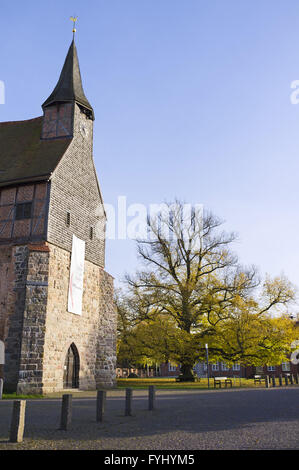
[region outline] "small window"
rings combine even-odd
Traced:
[[[212,365],[212,371],[219,371],[219,363],[218,362],[213,364]]]
[[[240,371],[240,364],[236,363],[235,365],[234,363],[232,367],[233,371]]]
[[[267,369],[269,370],[267,371],[275,371],[276,369],[276,367],[274,366],[269,365]]]
[[[229,366],[225,363],[221,363],[221,367],[223,371],[228,371],[229,370]]]
[[[67,212],[66,219],[66,224],[69,228],[70,224],[71,218],[70,212]]]
[[[90,240],[93,240],[93,227],[90,227],[90,232],[89,236]]]
[[[32,204],[31,202],[29,203],[21,203],[16,205],[16,209],[15,216],[16,220],[26,219],[30,219],[31,217],[32,208]]]
[[[290,362],[283,362],[282,365],[282,371],[285,372],[289,372],[290,370]]]

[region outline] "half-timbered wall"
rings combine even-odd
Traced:
[[[0,190],[0,244],[13,241],[22,242],[46,239],[49,192],[49,185],[46,183],[35,183],[37,184],[20,185],[15,187],[11,187]],[[30,212],[28,216],[28,209]]]

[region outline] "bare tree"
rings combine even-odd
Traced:
[[[231,245],[236,239],[235,233],[227,233],[220,230],[222,221],[210,213],[202,213],[192,210],[186,215],[183,202],[176,201],[175,203],[165,204],[165,210],[154,217],[148,217],[148,239],[138,240],[138,253],[144,265],[144,270],[138,271],[134,277],[126,276],[130,291],[128,302],[130,309],[140,321],[153,317],[153,314],[168,315],[174,319],[178,328],[189,334],[196,332],[203,336],[213,331],[218,323],[230,316],[236,302],[250,298],[252,291],[260,284],[255,267],[243,268],[238,264],[237,256],[231,251]],[[292,294],[287,292],[282,284],[281,290],[271,291],[270,300],[262,309],[267,309],[276,304],[286,302]],[[182,379],[189,380],[193,379],[192,369],[194,364],[190,358],[181,357],[181,367]]]

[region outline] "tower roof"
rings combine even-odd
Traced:
[[[85,95],[83,88],[77,52],[75,43],[73,39],[67,55],[57,84],[54,90],[47,100],[43,103],[42,107],[44,108],[52,104],[60,102],[75,102],[90,111],[93,119],[94,119],[94,113],[93,109]]]
[[[42,128],[43,116],[37,118],[24,121],[8,122],[0,122],[0,188],[6,186],[29,182],[48,180],[52,174],[71,143],[70,137],[48,140],[42,140],[40,137]]]

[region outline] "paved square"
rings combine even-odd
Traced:
[[[12,406],[12,401],[0,401],[0,449],[66,449],[133,450],[137,449],[148,450],[252,449],[299,449],[299,388],[293,387],[271,389],[256,389],[204,391],[157,391],[156,410],[148,411],[148,398],[147,391],[133,391],[133,411],[131,417],[125,417],[125,391],[120,390],[108,392],[105,416],[103,423],[96,423],[96,408],[95,397],[77,398],[75,392],[73,400],[73,417],[70,431],[58,431],[60,421],[61,399],[27,400],[25,432],[23,443],[17,444],[8,443],[8,438]]]

